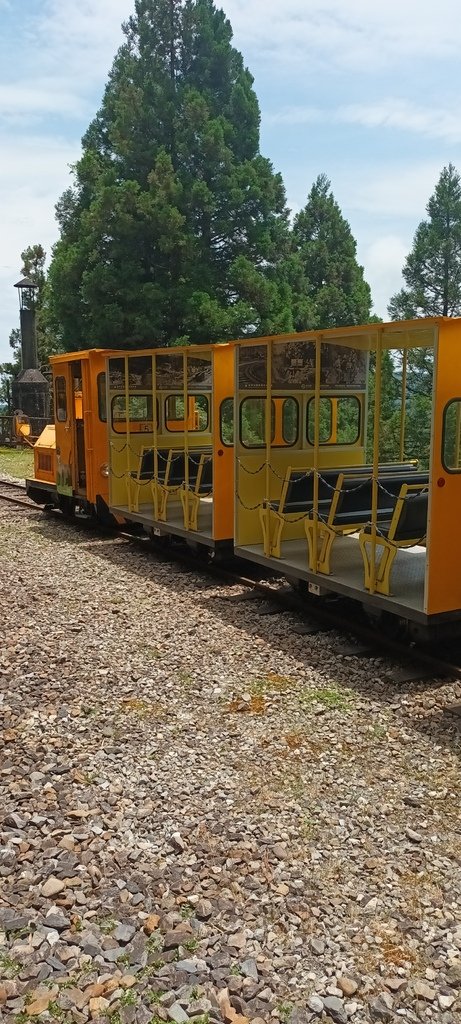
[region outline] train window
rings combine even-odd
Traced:
[[[359,399],[355,396],[342,396],[337,399],[337,428],[336,443],[339,445],[351,445],[356,444],[360,436],[360,422],[361,418],[360,413],[360,404]]]
[[[106,376],[105,372],[100,372],[97,377],[98,410],[99,418],[102,422],[107,422],[107,413],[106,390]]]
[[[228,397],[222,401],[220,409],[220,435],[221,443],[225,446],[232,446],[234,442],[234,401],[232,397]]]
[[[67,422],[67,403],[66,382],[64,376],[57,376],[55,382],[56,410],[56,417],[59,422]]]
[[[129,395],[129,427],[133,424],[145,424],[145,429],[147,433],[152,430],[153,406],[152,395],[146,394]],[[126,404],[125,395],[117,395],[112,399],[111,408],[112,427],[115,432],[125,433],[127,429],[127,425]]]
[[[320,397],[319,404],[319,444],[326,444],[330,441],[332,433],[332,400],[328,397]],[[309,443],[315,445],[315,397],[309,400],[307,412],[307,438]]]
[[[243,399],[240,405],[240,440],[243,447],[250,448],[260,448],[266,446],[266,411],[267,399],[264,397],[248,397]],[[275,422],[275,410],[273,400],[272,405],[271,444],[274,440]]]
[[[282,410],[282,434],[284,442],[287,446],[295,444],[298,438],[299,420],[299,408],[297,400],[291,397],[284,399]]]
[[[443,418],[442,459],[444,468],[447,472],[454,473],[461,472],[461,398],[452,400],[445,406]]]
[[[186,424],[185,419],[185,406],[183,394],[174,394],[165,399],[165,424],[166,428],[169,432],[182,431],[186,429],[190,431],[202,432],[206,431],[209,423],[209,402],[207,396],[203,395],[196,395],[188,397],[189,412]]]

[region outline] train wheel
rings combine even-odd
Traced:
[[[389,612],[378,609],[363,603],[362,607],[368,623],[380,633],[392,640],[401,642],[409,638],[408,621]]]

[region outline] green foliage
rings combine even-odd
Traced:
[[[211,0],[136,0],[135,12],[124,27],[125,41],[114,60],[100,110],[83,138],[83,155],[74,169],[74,185],[64,193],[56,209],[62,235],[54,250],[49,279],[49,321],[71,349],[94,344],[114,346],[206,342],[246,335],[292,330],[290,286],[281,268],[289,250],[288,216],[282,179],[259,153],[259,109],[252,78],[233,44],[230,22]]]
[[[308,197],[307,205],[295,218],[293,229],[293,253],[288,271],[293,288],[293,313],[296,330],[335,327],[370,322],[371,300],[370,289],[363,276],[363,268],[357,263],[355,242],[349,224],[344,218],[331,190],[331,183],[323,173],[315,181]]]
[[[442,171],[435,190],[427,205],[428,220],[422,220],[416,231],[412,249],[407,258],[402,273],[407,286],[391,298],[388,309],[390,317],[394,320],[431,316],[458,316],[461,312],[461,178],[452,163]]]

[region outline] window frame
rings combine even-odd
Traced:
[[[331,426],[329,438],[325,441],[319,441],[319,447],[324,447],[328,446],[341,448],[356,446],[360,441],[362,429],[362,402],[357,394],[336,394],[320,395],[320,400],[327,399],[331,402],[331,413],[333,413],[333,408],[332,401],[335,400],[337,404],[336,416],[337,428],[338,433],[339,414],[340,402],[346,400],[348,401],[353,400],[357,405],[358,413],[357,432],[354,440],[348,441],[341,441],[337,439],[333,442],[331,439],[333,426],[333,415],[331,415]],[[315,396],[313,396],[307,401],[306,412],[306,438],[307,444],[311,447],[315,447],[315,441],[310,439],[309,432],[309,410],[312,402],[315,402]]]
[[[163,405],[163,410],[165,431],[173,434],[182,432],[168,427],[168,422],[176,423],[187,422],[184,415],[177,419],[173,419],[167,415],[167,404],[170,399],[175,399],[179,398],[185,401],[185,396],[183,392],[174,392],[165,397]],[[188,392],[187,397],[196,399],[201,398],[206,401],[207,413],[207,418],[205,426],[197,430],[187,430],[187,433],[200,434],[208,433],[210,427],[211,395],[206,393],[192,393]],[[186,434],[186,428],[182,431]]]
[[[240,400],[239,409],[239,444],[248,451],[265,449],[267,445],[266,439],[260,444],[247,445],[243,440],[242,433],[242,423],[243,409],[245,402],[258,400],[264,403],[263,407],[265,412],[267,400],[267,396],[257,395],[248,395]],[[271,399],[271,439],[270,444],[272,448],[275,435],[275,412],[274,395]],[[266,426],[264,422],[264,428]],[[279,449],[281,446],[277,446]]]
[[[67,385],[65,374],[58,374],[55,378],[55,399],[56,419],[58,423],[66,423],[68,420],[68,408]],[[60,403],[59,396],[58,382],[63,381],[64,406]],[[62,410],[63,415],[60,414]]]
[[[441,461],[444,471],[451,475],[459,475],[461,472],[461,466],[458,468],[449,468],[445,460],[446,423],[447,412],[450,406],[457,403],[461,406],[461,397],[455,396],[447,401],[443,409],[442,418],[442,428],[441,451]]]
[[[337,424],[339,424],[339,402],[345,400],[353,400],[356,402],[358,410],[357,433],[355,439],[352,441],[337,441],[336,444],[339,447],[348,447],[356,445],[360,441],[362,429],[362,403],[357,395],[353,394],[349,395],[342,395],[336,396],[338,404],[337,409]]]
[[[127,434],[126,424],[137,424],[147,422],[153,422],[154,408],[152,392],[131,392],[127,397],[125,393],[121,392],[111,397],[110,412],[110,420],[111,430],[116,434]],[[132,398],[144,398],[152,400],[152,414],[151,418],[145,417],[133,419],[129,414],[129,403]],[[126,400],[128,396],[128,417],[125,415],[125,430],[118,430],[115,424],[122,421],[114,420],[113,410],[115,402],[120,399]],[[156,419],[158,428],[158,399],[156,405]],[[146,431],[147,434],[154,431]]]

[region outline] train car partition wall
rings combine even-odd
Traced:
[[[187,348],[159,349],[137,354],[124,353],[109,360],[107,373],[110,465],[110,505],[113,513],[138,522],[155,535],[174,535],[206,545],[211,548],[231,543],[233,536],[233,356],[230,344]]]
[[[235,541],[236,554],[273,567],[292,578],[305,579],[313,593],[338,592],[419,623],[461,616],[461,535],[456,526],[461,499],[460,431],[461,417],[461,322],[440,319],[350,328],[244,342],[236,346]],[[406,425],[416,397],[408,387],[408,368],[421,353],[427,361],[432,382],[422,408],[419,452],[407,452]],[[398,428],[391,461],[381,415],[384,351],[391,351],[396,380],[400,380],[400,396],[394,399]]]

